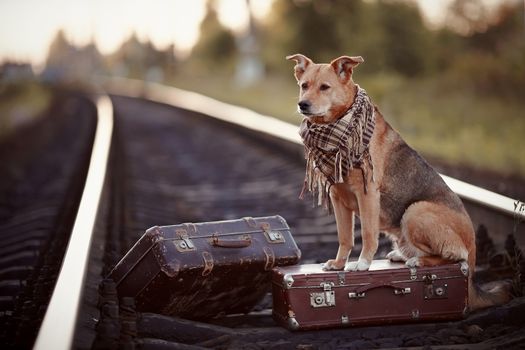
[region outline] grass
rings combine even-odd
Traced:
[[[266,78],[256,85],[250,87],[244,88],[237,86],[231,77],[227,76],[216,76],[212,79],[208,76],[199,77],[194,75],[188,76],[181,74],[175,80],[170,83],[179,88],[197,92],[225,102],[249,108],[259,113],[272,116],[298,125],[302,118],[296,112],[296,106],[297,94],[295,81],[276,78],[274,77]]]
[[[447,88],[443,82],[427,81],[410,82],[402,81],[398,87],[385,94],[379,104],[394,127],[399,130],[407,142],[423,153],[444,159],[454,164],[466,163],[475,167],[495,170],[499,172],[525,174],[525,160],[523,156],[525,148],[525,119],[523,115],[523,104],[516,101],[498,99],[494,96],[481,96],[474,94],[471,90],[459,87]]]
[[[525,175],[525,116],[523,112],[525,103],[514,100],[505,100],[496,96],[478,96],[472,90],[453,81],[427,79],[411,80],[392,75],[377,75],[365,77],[356,77],[356,81],[366,89],[385,117],[412,147],[424,154],[442,159],[452,164],[464,164],[483,169],[495,170],[501,173]],[[284,77],[268,77],[255,86],[247,88],[238,88],[230,77],[217,75],[197,77],[181,74],[171,83],[175,86],[207,95],[222,101],[250,108],[260,113],[270,115],[298,125],[301,119],[295,111],[297,96],[297,86],[292,75]]]
[[[32,121],[40,115],[49,105],[51,101],[51,92],[46,88],[35,82],[24,82],[26,83],[8,84],[0,83],[0,141],[12,133],[15,129]]]

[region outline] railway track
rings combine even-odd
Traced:
[[[286,218],[303,253],[303,262],[321,262],[332,256],[337,249],[335,220],[306,200],[298,200],[304,173],[302,150],[287,130],[291,127],[281,124],[263,125],[244,119],[235,125],[191,111],[165,104],[176,99],[171,90],[158,88],[149,98],[161,103],[132,98],[147,93],[140,85],[138,90],[124,93],[133,97],[112,96],[113,112],[107,107],[100,114],[114,114],[114,128],[107,174],[92,200],[97,200],[86,214],[77,217],[92,217],[92,221],[84,235],[83,247],[91,247],[90,251],[70,253],[75,258],[84,253],[88,263],[78,272],[72,287],[69,279],[58,281],[54,294],[36,344],[36,349],[99,348],[142,348],[146,349],[239,348],[261,349],[270,348],[362,348],[425,345],[477,344],[490,347],[490,342],[506,342],[508,348],[520,340],[523,323],[517,316],[525,310],[525,301],[518,299],[511,305],[474,315],[464,321],[453,323],[360,328],[314,332],[290,333],[273,325],[268,309],[271,305],[265,299],[258,307],[258,311],[245,316],[230,317],[201,324],[153,314],[137,314],[129,300],[118,300],[111,282],[101,280],[147,228],[157,225],[279,214]],[[504,213],[498,215],[492,207],[489,212],[505,225],[511,225],[516,221]],[[504,328],[491,329],[490,323],[503,315],[507,318]],[[379,254],[384,256],[390,244],[382,239]],[[76,300],[64,307],[68,293],[76,295]],[[68,332],[57,326],[57,322],[64,322]],[[473,211],[479,210],[480,204],[470,203]],[[191,100],[187,99],[176,104],[183,107]],[[70,265],[66,254],[63,271]],[[72,237],[69,249],[78,240]],[[356,240],[356,252],[360,243],[359,236]],[[69,292],[60,295],[61,287]],[[222,114],[215,107],[216,115]]]
[[[50,109],[33,124],[22,129],[3,142],[0,148],[0,202],[0,238],[0,340],[4,346],[15,345],[23,347],[31,346],[46,310],[68,241],[77,210],[85,179],[95,126],[96,110],[87,98],[73,94],[58,94]]]

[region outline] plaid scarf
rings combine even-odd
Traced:
[[[369,145],[375,126],[375,118],[373,105],[365,90],[357,86],[358,91],[352,105],[342,118],[330,124],[315,124],[304,118],[299,129],[299,133],[303,141],[305,149],[306,169],[305,182],[299,198],[303,199],[306,188],[313,193],[318,195],[318,204],[330,209],[329,194],[330,187],[335,183],[343,183],[350,170],[356,167],[362,170],[365,194],[367,190],[366,184],[369,169],[372,173],[373,182],[373,168],[369,151]]]

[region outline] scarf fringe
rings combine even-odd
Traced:
[[[306,159],[307,162],[306,167],[306,171],[305,178],[301,192],[299,196],[300,199],[304,199],[305,193],[307,191],[313,193],[314,195],[313,199],[314,201],[313,205],[321,206],[327,209],[331,212],[331,205],[329,192],[331,187],[332,183],[320,170],[315,163],[314,157],[310,157],[307,150]]]

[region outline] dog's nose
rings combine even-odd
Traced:
[[[308,111],[311,106],[311,103],[309,101],[305,100],[299,102],[298,105],[301,111],[304,112]]]

